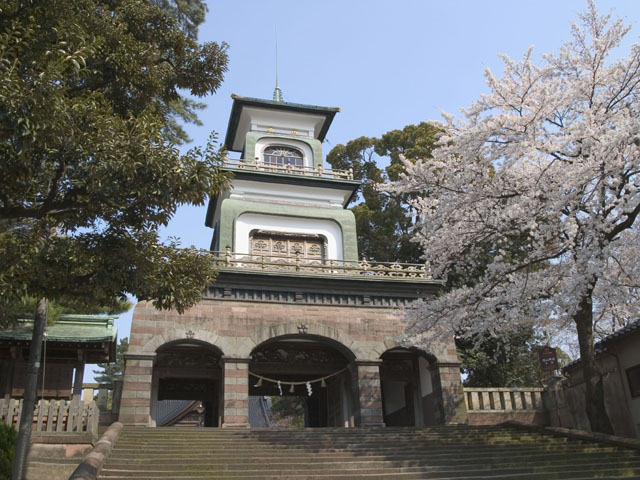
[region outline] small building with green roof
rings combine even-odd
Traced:
[[[107,315],[74,315],[62,315],[55,323],[48,325],[42,344],[42,359],[38,382],[38,397],[61,399],[69,398],[73,395],[80,395],[85,364],[113,362],[116,357],[117,329],[114,325],[115,316]],[[0,330],[0,395],[5,399],[22,397],[23,395],[29,351],[33,329],[33,321],[22,319],[11,327]],[[74,368],[76,389],[72,392],[74,382]]]

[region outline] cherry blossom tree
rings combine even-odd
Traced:
[[[530,322],[574,324],[577,333],[586,386],[586,411],[593,431],[612,432],[604,404],[602,380],[594,355],[594,323],[637,317],[640,279],[638,215],[640,211],[640,46],[632,46],[627,58],[611,58],[629,29],[622,21],[599,15],[592,1],[572,29],[572,39],[555,54],[543,55],[537,65],[531,48],[519,62],[504,56],[505,72],[500,79],[487,70],[485,74],[489,91],[458,118],[445,114],[442,127],[445,131],[431,160],[405,162],[406,174],[387,189],[397,193],[422,193],[413,204],[421,220],[415,232],[436,275],[470,278],[433,301],[421,303],[408,314],[410,342],[425,344],[438,335],[489,333],[497,334]]]

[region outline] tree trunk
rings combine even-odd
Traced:
[[[25,388],[22,401],[23,403],[16,446],[13,469],[12,480],[21,480],[26,478],[26,461],[30,446],[30,442],[36,396],[37,396],[37,386],[38,374],[40,369],[41,349],[43,340],[43,336],[47,321],[47,309],[48,303],[46,298],[38,299],[31,343],[30,348],[25,381]]]
[[[604,433],[613,434],[613,429],[605,408],[604,398],[603,379],[596,361],[593,334],[593,320],[591,288],[581,301],[577,312],[574,317],[577,329],[580,352],[580,357],[585,387],[585,409],[592,431]]]

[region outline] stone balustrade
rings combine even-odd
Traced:
[[[549,425],[549,414],[543,402],[543,388],[528,387],[524,388],[478,388],[464,387],[464,396],[468,414],[469,423],[473,425],[490,425],[512,420],[530,424]]]
[[[324,178],[353,180],[353,169],[345,170],[333,170],[322,167],[297,166],[289,164],[282,165],[267,163],[258,160],[249,162],[242,159],[234,159],[226,158],[223,162],[223,167],[227,168],[243,170],[250,170],[262,172],[311,176]]]
[[[424,280],[433,280],[429,264],[417,264],[382,262],[370,262],[366,260],[357,261],[305,259],[301,254],[289,255],[261,255],[237,253],[228,249],[223,252],[212,252],[216,263],[219,267],[224,268],[272,272],[291,272],[321,275],[341,276],[380,277],[399,279]]]
[[[494,412],[520,411],[531,410],[537,411],[544,410],[542,395],[544,388],[474,388],[464,387],[466,405],[469,412],[485,412],[489,411]]]

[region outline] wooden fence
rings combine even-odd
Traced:
[[[468,412],[503,412],[526,411],[543,411],[544,407],[542,397],[543,388],[474,388],[464,387],[464,395]]]
[[[97,436],[99,410],[96,403],[92,401],[88,404],[66,400],[40,400],[36,405],[34,411],[32,432],[87,432]],[[22,410],[22,399],[0,400],[0,422],[12,427],[17,430]]]

